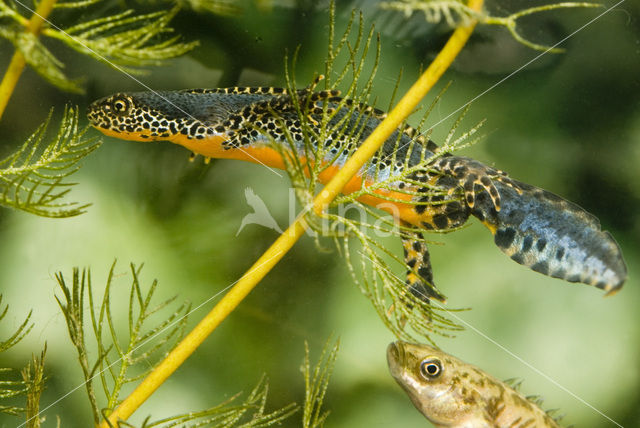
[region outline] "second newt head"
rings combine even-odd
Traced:
[[[557,422],[534,402],[529,400],[519,392],[476,367],[431,346],[398,341],[390,344],[387,350],[387,359],[391,375],[406,392],[417,409],[437,427],[460,428],[532,427],[543,428],[559,428]]]
[[[467,419],[467,413],[471,413],[471,419],[475,410],[473,404],[459,396],[459,391],[453,378],[459,377],[459,373],[449,356],[427,345],[420,345],[399,341],[390,344],[387,350],[387,357],[390,373],[398,383],[406,392],[418,410],[437,426],[450,426],[459,427],[458,423]]]

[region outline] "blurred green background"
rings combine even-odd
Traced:
[[[551,190],[593,212],[623,247],[630,279],[618,295],[604,299],[600,290],[544,277],[510,261],[494,246],[491,236],[476,220],[459,232],[428,237],[444,244],[430,246],[436,281],[452,308],[473,308],[457,315],[472,327],[452,338],[433,337],[441,348],[501,379],[523,377],[523,393],[544,396],[546,408],[560,408],[566,425],[581,427],[615,426],[593,407],[625,427],[640,427],[640,355],[638,259],[640,248],[640,57],[639,4],[628,0],[567,40],[564,54],[543,56],[474,102],[460,129],[467,129],[486,117],[485,139],[463,153],[501,168],[517,179]],[[47,341],[47,388],[42,401],[43,408],[82,382],[63,319],[53,295],[59,294],[53,275],[60,270],[70,278],[72,266],[92,267],[94,286],[103,286],[110,264],[118,258],[116,292],[126,293],[129,282],[129,262],[144,263],[143,284],[159,279],[158,297],[177,295],[197,306],[238,279],[277,236],[276,232],[251,224],[236,236],[242,218],[250,212],[243,193],[249,186],[263,199],[283,229],[289,220],[289,181],[260,166],[236,161],[188,162],[188,151],[168,143],[144,144],[105,138],[103,146],[85,160],[70,198],[94,203],[81,217],[60,220],[46,219],[0,208],[0,290],[11,310],[0,326],[0,337],[7,337],[33,308],[35,328],[21,344],[0,356],[0,367],[21,368]],[[384,350],[393,338],[352,281],[337,251],[318,251],[312,239],[305,236],[177,373],[134,415],[135,424],[151,413],[154,419],[214,405],[239,391],[250,391],[264,372],[270,379],[269,409],[304,400],[304,387],[300,371],[306,339],[315,361],[328,335],[340,337],[341,347],[325,404],[330,411],[327,427],[429,427],[388,374]],[[193,52],[139,79],[155,90],[244,85],[284,86],[283,55],[302,45],[296,73],[299,86],[306,86],[316,72],[324,72],[328,9],[311,1],[246,3],[241,15],[232,18],[182,10],[172,24],[180,35],[202,43]],[[23,75],[0,124],[0,156],[6,156],[32,133],[53,105],[57,119],[66,103],[78,104],[82,112],[95,99],[119,91],[145,90],[129,77],[53,44],[71,77],[86,77],[86,95],[67,95],[50,86],[29,70]],[[400,69],[404,72],[400,90],[405,91],[446,40],[448,28],[378,10],[374,1],[338,2],[337,32],[342,32],[353,6],[362,8],[366,20],[381,32],[382,56],[374,90],[379,107],[386,109]],[[438,87],[453,82],[427,123],[436,123],[539,54],[513,42],[502,28],[480,28]],[[537,42],[554,43],[599,15],[604,9],[562,11],[524,20],[523,31]],[[54,426],[56,414],[65,426],[86,426],[91,422],[84,390],[79,389],[46,411],[46,426]],[[532,2],[505,2],[487,4],[494,13],[517,10]],[[433,140],[443,141],[456,115],[434,128]],[[13,48],[0,40],[0,64],[8,64]],[[213,305],[219,296],[190,316],[193,326]],[[0,415],[0,426],[17,426],[21,420]],[[401,243],[390,240],[388,246],[401,252]],[[299,414],[284,425],[299,426]],[[104,10],[119,10],[115,2]]]

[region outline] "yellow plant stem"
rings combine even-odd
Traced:
[[[200,322],[140,384],[99,427],[104,428],[116,425],[118,420],[125,420],[177,369],[239,304],[276,264],[305,232],[307,228],[304,212],[289,227],[239,280],[221,300]],[[453,61],[468,39],[475,26],[474,22],[467,26],[456,29],[442,50],[428,68],[384,120],[365,141],[330,182],[325,187],[314,200],[312,208],[316,213],[321,213],[338,194],[344,186],[360,169],[364,164],[381,146],[406,117],[411,114],[418,104]],[[470,0],[469,6],[479,11],[484,0]]]
[[[18,81],[23,71],[26,64],[25,58],[19,50],[16,50],[5,73],[2,82],[0,82],[0,118],[1,118]],[[26,24],[25,31],[37,36],[42,30],[43,24],[52,11],[57,0],[42,0],[38,5],[34,13]]]

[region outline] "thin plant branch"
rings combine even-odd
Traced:
[[[99,427],[106,428],[128,418],[189,357],[282,258],[304,234],[308,227],[306,210],[294,222],[234,285],[220,301],[198,324],[113,412]],[[474,29],[476,23],[473,19],[468,26],[457,28],[431,64],[387,116],[317,196],[309,209],[317,214],[321,214],[342,189],[414,110],[418,104],[448,68],[466,43]],[[477,11],[481,10],[484,0],[470,0],[468,6]]]
[[[1,118],[18,81],[23,71],[26,64],[26,60],[23,54],[18,50],[16,50],[0,84],[0,118]],[[34,13],[29,20],[25,31],[34,36],[38,36],[42,29],[44,23],[53,10],[57,0],[42,0],[38,5]]]
[[[83,213],[90,204],[80,204],[73,202],[65,202],[64,198],[75,183],[66,180],[80,168],[79,162],[100,146],[101,140],[95,137],[85,138],[88,127],[78,130],[78,108],[66,107],[57,134],[48,142],[44,142],[48,125],[51,121],[52,111],[46,119],[19,149],[4,159],[0,159],[0,206],[10,207],[41,216],[58,218],[75,216]]]

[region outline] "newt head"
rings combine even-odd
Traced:
[[[175,92],[156,92],[118,93],[95,101],[88,108],[87,115],[91,125],[106,135],[126,140],[141,141],[153,141],[164,140],[180,143],[185,139],[201,140],[207,138],[225,137],[225,130],[221,122],[228,113],[219,108],[212,109],[205,105],[197,105],[189,93]]]
[[[125,140],[136,141],[170,141],[206,158],[230,158],[259,163],[280,168],[284,167],[280,154],[268,147],[268,140],[258,135],[257,131],[252,131],[257,135],[238,135],[244,119],[243,110],[255,104],[278,97],[278,88],[223,88],[221,89],[193,89],[173,91],[119,93],[94,101],[88,108],[87,115],[91,125],[106,135]]]

